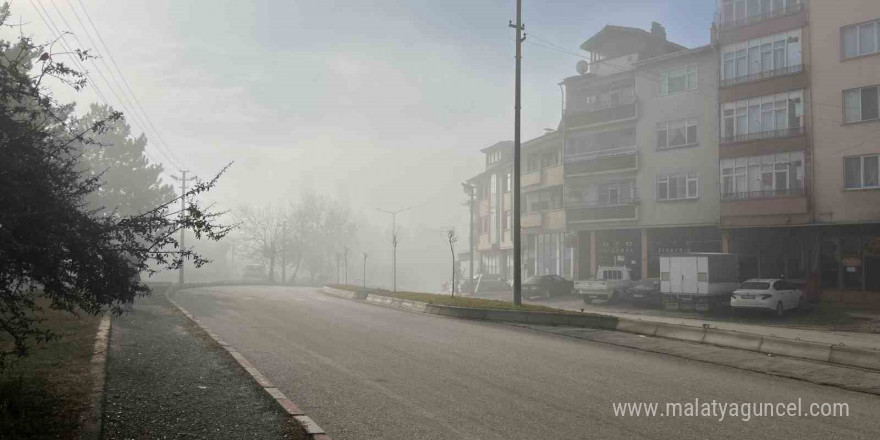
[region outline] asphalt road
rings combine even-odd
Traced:
[[[336,440],[395,439],[690,439],[723,438],[819,439],[880,438],[880,397],[768,375],[528,330],[518,327],[410,313],[327,296],[315,290],[274,287],[219,287],[179,291],[173,298],[241,352]],[[616,417],[611,404],[626,402],[658,402],[662,413],[667,402],[683,404],[696,401],[707,402],[801,403],[805,411],[810,403],[847,403],[849,417],[753,417],[748,421],[732,416],[659,417]]]

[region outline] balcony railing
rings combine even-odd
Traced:
[[[805,3],[803,2],[787,7],[775,9],[759,14],[752,15],[740,19],[722,20],[719,25],[719,29],[722,31],[730,30],[758,23],[771,19],[796,14],[805,9]]]
[[[578,209],[593,209],[626,206],[640,203],[637,195],[630,197],[621,198],[617,200],[592,200],[588,201],[578,200],[567,200],[565,204],[565,208]]]
[[[637,118],[637,107],[636,98],[631,99],[625,99],[613,105],[605,106],[600,108],[590,107],[579,109],[572,109],[566,112],[566,127],[577,127],[601,124]]]
[[[804,196],[806,193],[804,188],[791,188],[789,189],[768,190],[756,191],[752,191],[729,193],[722,193],[722,200],[729,201],[739,200],[762,199],[774,198],[795,197]]]
[[[629,97],[624,97],[620,98],[617,102],[608,102],[604,103],[588,104],[582,111],[591,112],[598,111],[622,106],[634,103],[635,101],[635,96],[631,96]]]
[[[627,147],[622,147],[605,149],[575,154],[569,154],[564,157],[565,163],[578,162],[584,160],[589,160],[607,157],[612,157],[632,155],[638,152],[638,146],[629,146]]]
[[[722,144],[726,144],[759,140],[766,139],[774,139],[792,137],[804,135],[805,131],[804,126],[796,127],[784,129],[763,131],[754,133],[743,134],[725,137],[722,137],[721,142]]]
[[[754,74],[731,78],[721,80],[721,88],[737,85],[777,77],[795,75],[805,71],[803,63],[782,68],[761,72]]]

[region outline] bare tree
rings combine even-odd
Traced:
[[[452,260],[452,278],[451,293],[454,298],[456,287],[456,265],[455,258],[454,245],[457,241],[458,237],[454,227],[451,227],[447,232],[447,239],[449,244]]]
[[[276,209],[270,206],[259,208],[248,206],[242,206],[233,212],[238,224],[242,239],[242,244],[248,253],[267,262],[269,271],[269,279],[275,282],[275,272],[276,260],[280,253],[283,234],[283,215]]]

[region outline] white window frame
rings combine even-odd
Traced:
[[[721,67],[721,80],[737,79],[803,64],[803,47],[802,28],[733,44],[726,45],[722,48]],[[753,69],[752,63],[749,57],[749,52],[754,49],[758,55],[758,67]],[[769,54],[769,65],[764,64],[764,54]],[[729,75],[727,68],[728,62],[734,73]],[[743,64],[737,61],[746,60]],[[781,56],[777,57],[780,52]]]
[[[697,172],[683,172],[677,173],[658,175],[656,185],[656,200],[661,201],[670,201],[699,199],[699,178]],[[671,187],[673,183],[674,179],[683,179],[685,183],[684,186],[684,195],[673,198],[669,196]],[[665,195],[661,188],[661,184],[665,184]],[[691,193],[691,183],[694,183],[693,193]]]
[[[768,155],[720,159],[721,189],[722,199],[726,196],[730,198],[737,194],[744,194],[783,191],[806,190],[806,178],[805,154],[802,150]],[[732,181],[733,192],[725,192],[728,180]],[[795,175],[793,180],[791,175],[792,169],[790,165],[800,163],[798,168],[794,169]],[[791,181],[800,182],[795,186],[790,185]],[[764,180],[769,177],[769,181]]]
[[[790,100],[800,100],[795,106],[795,111],[799,111],[800,127],[804,127],[804,112],[803,89],[794,91],[752,98],[731,102],[726,102],[721,105],[721,139],[730,138],[736,136],[796,128],[789,126],[790,117],[789,112]],[[757,130],[751,130],[749,126],[750,122],[755,122]],[[729,121],[734,133],[727,133]],[[765,120],[770,112],[771,121]],[[781,114],[782,124],[777,123]],[[767,129],[768,123],[772,128]],[[772,108],[767,106],[772,104]]]
[[[690,64],[682,67],[671,68],[663,70],[660,74],[660,87],[659,96],[670,96],[690,92],[696,90],[698,87],[698,64]],[[683,75],[685,83],[684,89],[679,91],[671,92],[669,90],[669,80],[673,77],[673,73],[677,75]]]
[[[840,28],[840,57],[844,60],[880,53],[880,20],[875,19],[866,22],[845,26]],[[873,50],[869,51],[863,51],[863,46],[865,43],[862,38],[862,28],[871,28],[873,31]],[[848,55],[846,51],[846,33],[850,31],[854,32],[855,44],[855,53]]]
[[[672,120],[659,123],[657,127],[657,141],[655,144],[658,150],[662,150],[694,146],[699,144],[699,126],[697,118],[686,118],[682,119]],[[681,123],[684,125],[684,131],[686,140],[684,144],[678,145],[670,145],[671,138],[670,135],[670,125]],[[659,144],[661,131],[666,133],[666,139],[665,146],[660,146]],[[694,135],[694,139],[689,139],[690,127],[695,127],[696,131]]]
[[[844,190],[855,190],[876,189],[880,188],[880,183],[873,185],[865,185],[864,181],[865,177],[865,171],[866,159],[870,158],[877,162],[878,168],[880,168],[880,155],[876,154],[866,154],[868,155],[848,156],[844,157],[844,170],[843,168],[844,186]],[[847,173],[846,161],[853,159],[859,159],[860,164],[859,169],[859,185],[851,187],[847,185],[847,180],[846,171]]]
[[[864,119],[862,113],[861,96],[862,98],[862,90],[871,88],[875,88],[878,95],[878,107],[880,107],[880,85],[874,85],[872,86],[868,86],[844,90],[843,93],[843,117],[844,123],[854,123],[880,120],[880,108],[877,108],[878,118]],[[857,97],[858,105],[851,110],[858,113],[858,118],[851,118],[851,114],[849,112],[850,108],[847,104],[847,97],[848,95]]]

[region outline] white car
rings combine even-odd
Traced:
[[[738,289],[734,291],[731,297],[731,308],[736,309],[766,309],[775,311],[777,316],[782,316],[785,311],[802,306],[803,296],[801,291],[782,279],[751,279],[742,283]]]

